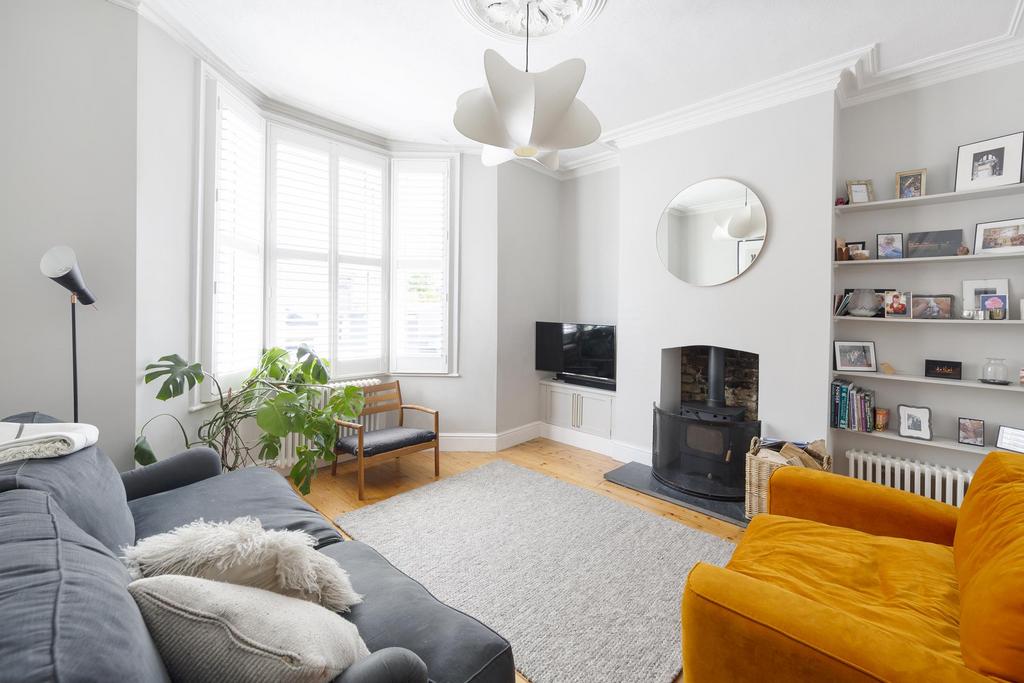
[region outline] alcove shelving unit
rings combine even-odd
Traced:
[[[847,289],[889,289],[922,294],[954,294],[954,319],[877,318],[833,315],[830,341],[875,341],[877,363],[890,362],[897,373],[832,371],[831,376],[876,392],[876,406],[890,408],[889,430],[882,432],[860,432],[829,427],[829,447],[844,462],[847,449],[858,449],[973,470],[982,457],[995,447],[996,432],[1000,424],[1024,429],[1024,386],[1016,381],[1024,360],[1024,319],[1017,301],[1024,299],[1024,254],[990,254],[877,260],[876,235],[887,233],[907,232],[964,228],[964,242],[973,248],[974,227],[977,223],[1024,216],[1024,183],[968,192],[949,192],[908,199],[892,199],[834,207],[832,226],[833,240],[864,241],[873,258],[869,260],[832,262],[832,294],[841,294]],[[1009,320],[965,320],[958,317],[962,306],[962,281],[979,279],[1009,279]],[[932,409],[932,439],[928,441],[899,436],[897,405],[927,406]],[[977,380],[986,357],[1006,357],[1012,385],[983,384]],[[929,378],[923,374],[925,359],[962,361],[964,380]],[[958,443],[958,417],[985,419],[985,446]]]

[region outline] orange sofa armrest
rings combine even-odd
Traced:
[[[683,683],[792,683],[796,681],[827,681],[837,683],[947,681],[979,682],[991,680],[946,657],[900,638],[858,618],[773,585],[728,569],[698,562],[689,575],[682,600]]]
[[[958,519],[958,509],[953,506],[926,498],[920,495],[832,473],[794,466],[778,467],[769,480],[768,511],[773,514],[810,520],[834,526],[846,527],[875,535],[903,538],[952,546]]]

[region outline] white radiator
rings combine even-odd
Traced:
[[[308,445],[308,439],[300,435],[290,434],[282,440],[281,449],[276,462],[276,466],[291,468],[297,461],[296,448],[300,445]],[[351,386],[365,387],[380,384],[382,380],[375,378],[370,379],[342,380],[331,382],[323,386],[320,392],[319,403],[318,407],[322,408],[333,392],[342,387]],[[383,414],[374,414],[357,420],[365,425],[369,430],[377,427],[375,418],[381,418]]]
[[[849,476],[881,484],[893,488],[915,493],[932,499],[959,507],[963,501],[964,495],[975,472],[858,450],[850,450],[846,453],[849,463]]]

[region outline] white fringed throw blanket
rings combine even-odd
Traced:
[[[79,423],[14,423],[0,422],[0,464],[17,460],[47,458],[61,456],[80,450],[96,443],[98,439],[98,428],[92,425]]]

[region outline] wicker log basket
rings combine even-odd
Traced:
[[[801,448],[787,442],[776,442],[768,445],[758,437],[754,437],[746,457],[745,515],[748,519],[759,513],[767,512],[768,482],[773,472],[781,466],[795,466],[808,467],[831,472],[833,466],[832,457],[825,449],[825,442],[821,440],[813,442]]]

